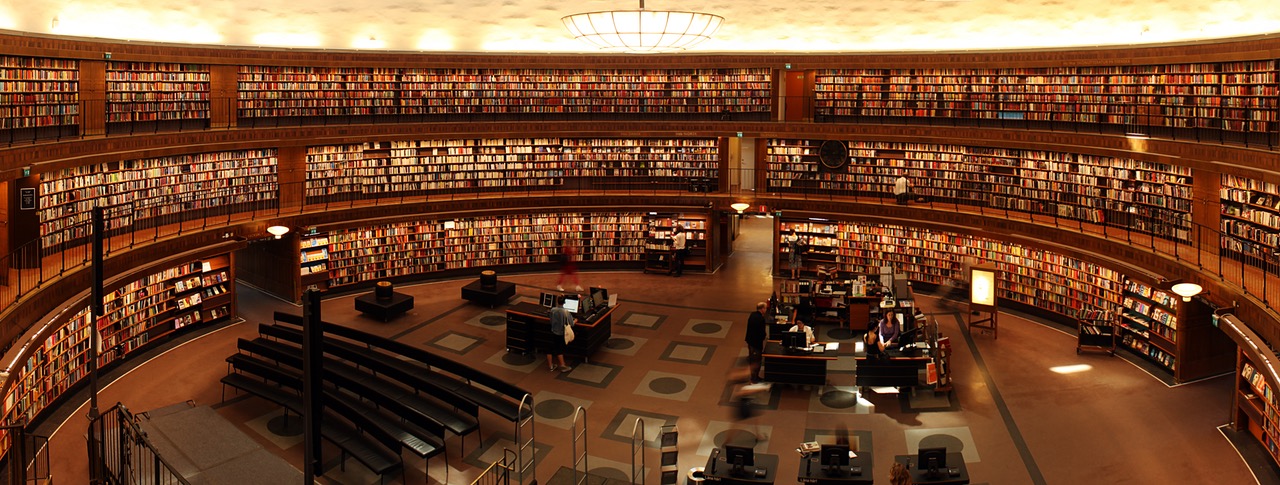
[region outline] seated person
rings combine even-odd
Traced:
[[[806,346],[810,346],[814,344],[816,340],[811,327],[805,324],[803,320],[797,314],[793,309],[792,320],[796,323],[789,328],[788,332],[804,332],[806,336]]]
[[[892,348],[898,346],[901,333],[898,321],[893,311],[885,312],[884,316],[880,321],[875,332],[876,336],[876,344],[877,350],[882,352],[888,348]]]

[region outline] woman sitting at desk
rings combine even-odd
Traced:
[[[804,332],[806,336],[806,346],[810,346],[814,344],[816,339],[813,333],[812,327],[806,325],[800,317],[798,309],[793,309],[791,319],[796,323],[788,329],[789,332]]]
[[[884,316],[880,321],[876,330],[876,345],[878,350],[882,352],[888,348],[897,347],[901,334],[898,321],[893,311],[885,312]]]

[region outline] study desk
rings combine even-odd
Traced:
[[[825,467],[821,466],[818,453],[812,453],[807,459],[801,458],[797,478],[799,483],[823,485],[870,485],[874,483],[873,455],[871,451],[857,451],[854,457],[850,459],[850,466],[856,473],[851,473],[847,467],[843,472],[834,475],[828,474]]]
[[[763,372],[763,380],[771,382],[788,384],[825,385],[827,381],[827,363],[838,358],[835,351],[816,353],[801,350],[795,351],[788,351],[777,341],[766,341],[762,356]]]
[[[523,353],[543,352],[551,347],[552,338],[564,338],[551,333],[550,328],[549,309],[533,303],[521,302],[509,308],[506,312],[506,350]],[[615,305],[594,313],[584,320],[576,318],[573,328],[575,340],[567,345],[566,354],[587,359],[611,338],[611,315],[619,307]]]
[[[731,471],[732,465],[728,463],[722,454],[717,455],[713,453],[704,468],[705,482],[711,482],[729,485],[772,485],[775,481],[777,476],[779,459],[778,455],[757,453],[754,454],[755,467],[747,467],[746,473],[738,476],[733,475]],[[757,478],[752,472],[757,468],[765,468],[764,477]]]
[[[859,387],[913,387],[921,384],[920,374],[933,359],[919,352],[901,353],[890,350],[888,359],[876,354],[868,354],[855,357],[855,385]]]
[[[969,484],[970,480],[963,454],[959,452],[947,452],[947,469],[953,469],[957,472],[953,475],[946,470],[940,470],[938,476],[929,478],[927,470],[919,470],[916,461],[918,459],[916,455],[896,455],[894,461],[908,467],[914,485],[962,485]]]

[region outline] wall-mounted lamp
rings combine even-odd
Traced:
[[[1172,292],[1180,296],[1184,302],[1189,302],[1193,296],[1200,294],[1204,290],[1199,284],[1183,282],[1175,284],[1170,288]]]
[[[267,232],[274,236],[274,239],[279,239],[290,231],[289,227],[278,225],[274,225],[267,228]]]
[[[730,205],[730,207],[737,211],[738,214],[742,214],[744,211],[750,207],[750,204],[742,202],[738,202]]]

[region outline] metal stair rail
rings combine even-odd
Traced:
[[[509,448],[504,447],[502,457],[489,465],[476,479],[471,482],[471,485],[510,485],[510,479],[518,464],[518,460],[517,453]]]
[[[645,443],[645,431],[643,418],[637,417],[633,426],[633,430],[631,442],[631,483],[641,485],[644,483],[644,476],[646,464],[646,460],[644,451]],[[637,469],[637,454],[639,457],[639,466]]]
[[[588,455],[586,435],[587,429],[587,410],[581,406],[577,406],[571,426],[571,437],[572,441],[571,446],[573,459],[573,485],[584,485],[587,481],[589,474]],[[581,441],[582,449],[581,454],[578,453],[578,446]],[[579,466],[583,467],[579,476]],[[581,418],[581,425],[578,424]]]
[[[26,431],[26,422],[0,426],[0,440],[4,440],[3,449],[9,450],[4,459],[4,475],[5,483],[13,485],[38,484],[45,484],[52,483],[52,473],[50,467],[50,462],[48,437],[31,434]]]
[[[530,394],[525,394],[521,399],[518,409],[514,443],[517,448],[516,468],[519,484],[530,483],[537,484],[536,473],[536,453],[535,438],[536,434],[534,416],[533,399]],[[526,483],[526,474],[527,472],[531,481]],[[528,437],[524,439],[526,428]]]
[[[136,419],[123,404],[118,403],[90,421],[87,436],[90,471],[89,475],[90,483],[97,485],[191,485],[186,479],[174,471],[172,467],[155,449],[139,426]]]

